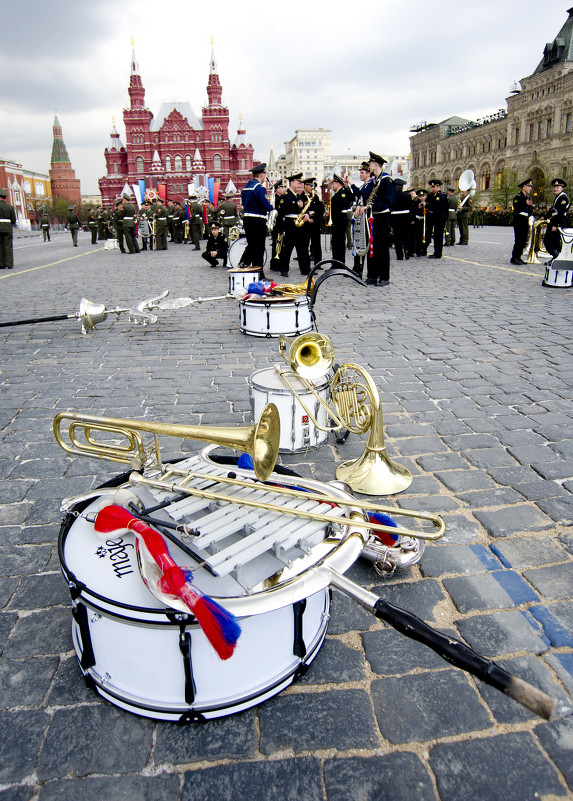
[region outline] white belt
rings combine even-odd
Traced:
[[[390,211],[390,209],[385,209],[380,211],[374,212],[373,213],[374,215],[378,214],[389,213]]]
[[[267,218],[267,215],[265,214],[245,213],[244,212],[244,217],[252,217],[256,218],[265,219]]]
[[[298,218],[298,215],[296,214],[287,214],[289,215],[285,215],[285,219],[294,219]]]
[[[528,212],[519,212],[519,215],[528,217],[530,216]]]
[[[404,214],[408,214],[410,213],[409,210],[405,209],[406,210],[395,211],[391,211],[392,216],[393,215]]]
[[[122,218],[125,222],[125,220],[132,220],[135,218],[133,217],[124,217]]]

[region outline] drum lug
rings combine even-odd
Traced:
[[[208,721],[202,713],[192,711],[188,711],[181,715],[177,722],[178,724],[183,725],[200,722],[200,723]]]

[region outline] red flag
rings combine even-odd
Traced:
[[[215,207],[217,206],[219,197],[220,187],[220,179],[216,179],[214,184],[213,199],[213,203]]]
[[[166,184],[158,184],[157,187],[157,191],[160,197],[165,203],[167,199],[166,194],[167,196],[167,188]]]

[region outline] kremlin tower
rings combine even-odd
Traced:
[[[197,183],[204,184],[206,176],[219,181],[220,193],[232,182],[239,192],[251,177],[250,169],[253,165],[254,148],[246,140],[246,134],[241,121],[235,142],[231,147],[229,136],[229,111],[222,101],[222,89],[213,50],[210,59],[207,88],[207,105],[202,108],[201,117],[197,117],[189,102],[162,102],[156,117],[146,106],[145,93],[135,52],[132,51],[129,88],[129,106],[123,112],[126,135],[124,146],[114,125],[105,151],[106,175],[98,181],[104,206],[110,206],[126,183],[130,186],[143,180],[146,187],[164,186],[167,199],[181,201],[188,197],[188,186]]]
[[[62,135],[62,129],[56,113],[53,124],[53,144],[51,158],[51,166],[49,172],[53,201],[65,200],[72,204],[81,205],[81,197],[80,180],[75,177],[75,172],[72,167]]]

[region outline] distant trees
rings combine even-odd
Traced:
[[[495,207],[500,207],[504,209],[510,208],[513,198],[519,190],[518,183],[518,174],[516,171],[503,168],[495,185],[491,188],[490,193],[491,205]]]

